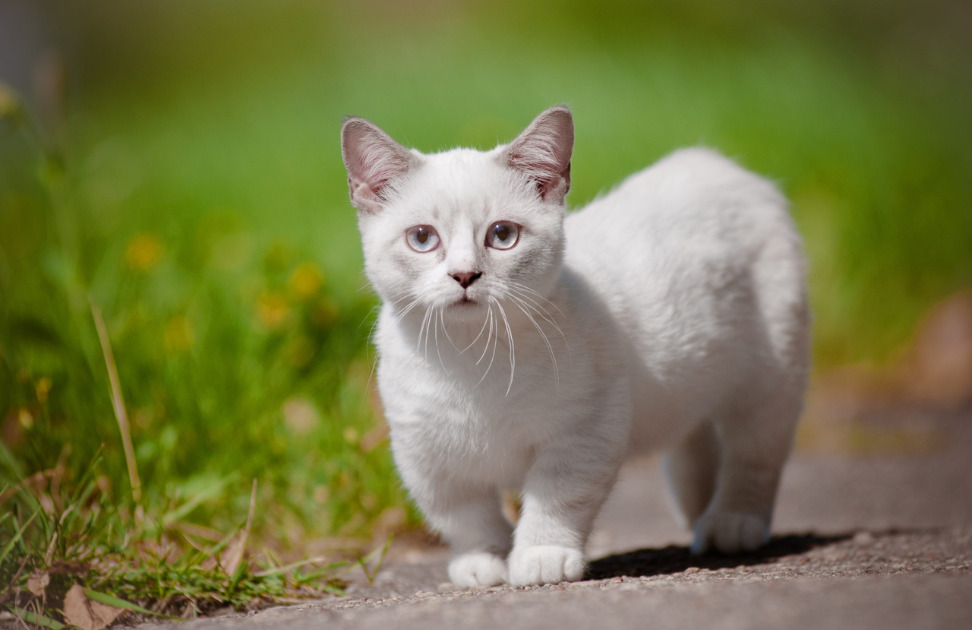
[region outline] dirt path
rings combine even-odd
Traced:
[[[575,628],[685,628],[715,624],[721,628],[950,628],[972,627],[972,408],[959,414],[935,414],[911,410],[867,429],[891,436],[895,431],[926,436],[909,449],[908,439],[880,442],[893,445],[884,452],[836,454],[797,452],[785,474],[771,543],[758,554],[696,558],[687,554],[688,535],[669,516],[658,462],[649,459],[629,465],[593,533],[589,548],[592,561],[587,581],[528,588],[498,587],[460,592],[447,583],[445,568],[448,555],[442,548],[397,548],[373,584],[353,584],[348,596],[262,611],[248,616],[228,616],[172,626],[188,630],[279,628]]]

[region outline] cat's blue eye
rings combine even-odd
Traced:
[[[410,248],[415,251],[420,253],[424,253],[432,251],[437,248],[440,242],[439,236],[433,227],[426,225],[420,225],[409,228],[406,232],[406,241]]]
[[[510,249],[516,245],[518,241],[520,233],[520,226],[510,221],[498,221],[490,226],[486,235],[486,246],[502,250]]]

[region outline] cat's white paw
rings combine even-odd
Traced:
[[[578,580],[583,576],[585,568],[584,556],[580,550],[566,547],[548,545],[546,546],[533,546],[513,550],[509,562],[509,584],[518,586],[544,584]]]
[[[455,586],[462,587],[492,586],[504,583],[506,579],[506,563],[502,557],[486,552],[475,552],[456,556],[451,560],[448,570],[450,579]]]
[[[754,550],[766,543],[770,536],[768,519],[754,514],[738,512],[716,512],[704,515],[694,525],[694,539],[690,549],[693,554],[701,554],[713,549],[725,553],[734,553]]]

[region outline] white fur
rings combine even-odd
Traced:
[[[545,111],[514,143],[486,152],[458,149],[430,156],[411,151],[408,167],[391,182],[369,183],[369,171],[386,176],[404,163],[399,146],[385,146],[390,168],[382,164],[383,133],[365,120],[345,123],[344,152],[362,236],[367,274],[383,303],[375,339],[379,352],[378,380],[400,476],[430,523],[453,547],[450,579],[459,586],[547,583],[579,579],[584,573],[584,544],[627,452],[669,448],[666,465],[674,497],[686,522],[694,528],[693,551],[753,549],[767,540],[777,485],[801,408],[808,366],[808,320],[801,246],[782,197],[773,186],[708,149],[685,149],[628,178],[616,190],[563,220],[573,128],[566,108]],[[522,225],[519,243],[507,251],[485,247],[486,229],[500,219]],[[412,225],[433,225],[442,240],[437,250],[420,254],[408,248],[403,233]],[[522,512],[515,529],[501,514],[499,491],[517,488],[522,494]],[[526,167],[517,160],[529,146],[548,147]],[[483,273],[467,290],[460,286],[453,274]],[[367,160],[356,157],[357,144],[367,150]],[[457,304],[465,296],[476,304]]]

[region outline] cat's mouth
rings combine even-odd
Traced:
[[[463,295],[460,299],[453,303],[454,306],[472,306],[479,305],[477,301],[468,297],[467,295]]]

